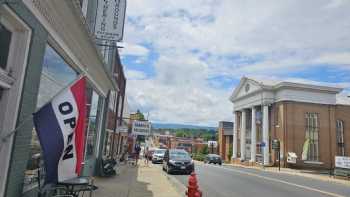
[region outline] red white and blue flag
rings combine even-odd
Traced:
[[[34,123],[39,140],[42,148],[45,168],[45,183],[56,183],[79,176],[81,171],[84,153],[85,122],[86,112],[86,101],[85,96],[86,82],[84,76],[54,97],[52,101],[43,106],[40,110],[33,114]]]

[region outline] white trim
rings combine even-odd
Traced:
[[[96,89],[98,93],[105,97],[107,96],[109,89],[114,89],[114,84],[108,75],[104,67],[104,63],[99,53],[91,39],[85,25],[81,21],[78,15],[73,8],[70,7],[72,2],[68,1],[42,1],[24,0],[23,2],[49,33],[49,42],[64,58],[70,65],[81,71],[83,75],[86,75]],[[69,30],[65,29],[66,25],[70,26]]]
[[[321,86],[317,86],[305,84],[300,84],[285,82],[279,83],[273,86],[267,86],[260,83],[260,89],[255,88],[249,92],[241,93],[239,92],[244,91],[242,87],[244,87],[247,83],[251,84],[256,85],[256,82],[247,78],[242,78],[240,85],[235,89],[233,95],[230,97],[231,101],[234,105],[234,109],[235,111],[260,105],[268,105],[272,103],[284,101],[293,101],[297,102],[317,104],[336,105],[337,103],[337,93],[342,90],[339,88]]]
[[[11,130],[15,129],[17,123],[18,111],[21,98],[22,94],[23,84],[27,62],[30,45],[32,31],[8,6],[4,5],[0,7],[3,11],[1,20],[2,24],[5,20],[7,24],[3,24],[10,29],[9,30],[13,32],[12,36],[10,49],[8,61],[8,69],[10,66],[13,70],[13,75],[15,79],[13,86],[8,90],[8,100],[7,107],[4,111],[7,115],[4,120],[3,124],[4,126],[3,131]],[[0,177],[5,177],[0,179],[0,196],[4,196],[5,187],[7,180],[9,165],[13,143],[13,136],[12,134],[2,146],[3,147],[0,151],[0,158],[4,161],[0,163]]]

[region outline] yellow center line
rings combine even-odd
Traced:
[[[267,177],[263,176],[248,172],[246,172],[234,169],[218,167],[219,166],[211,166],[219,169],[223,169],[236,172],[242,174],[248,175],[272,181],[289,185],[304,189],[312,191],[321,193],[329,196],[336,197],[347,197],[339,194],[338,194],[325,191],[310,187],[297,184],[289,182],[274,178]]]

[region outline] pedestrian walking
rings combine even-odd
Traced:
[[[134,148],[135,153],[136,165],[138,164],[139,157],[141,149],[140,145],[138,142],[135,146],[135,150]]]
[[[145,165],[149,166],[148,165],[149,161],[150,154],[149,156],[150,152],[148,147],[146,147],[144,151],[144,161]]]

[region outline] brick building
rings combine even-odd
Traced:
[[[219,154],[223,160],[228,161],[230,160],[229,155],[229,151],[231,147],[232,149],[233,135],[233,122],[221,121],[219,122],[218,133],[218,148]]]
[[[276,159],[275,152],[271,147],[271,141],[279,138],[281,147],[281,160],[283,166],[290,166],[308,168],[334,168],[334,164],[335,156],[349,156],[350,154],[350,113],[350,99],[340,95],[342,89],[333,87],[288,82],[260,81],[243,77],[230,98],[234,105],[234,115],[235,119],[233,141],[233,154],[234,162],[241,162],[260,163],[266,165],[274,165]],[[288,154],[294,152],[297,156],[296,164],[291,164],[286,162]]]
[[[202,149],[203,147],[207,145],[207,143],[202,140],[204,139],[198,138],[193,138],[177,137],[174,137],[170,138],[170,148],[174,149],[175,148],[180,149],[184,149],[189,153],[194,153]],[[216,148],[214,151],[216,152]]]

